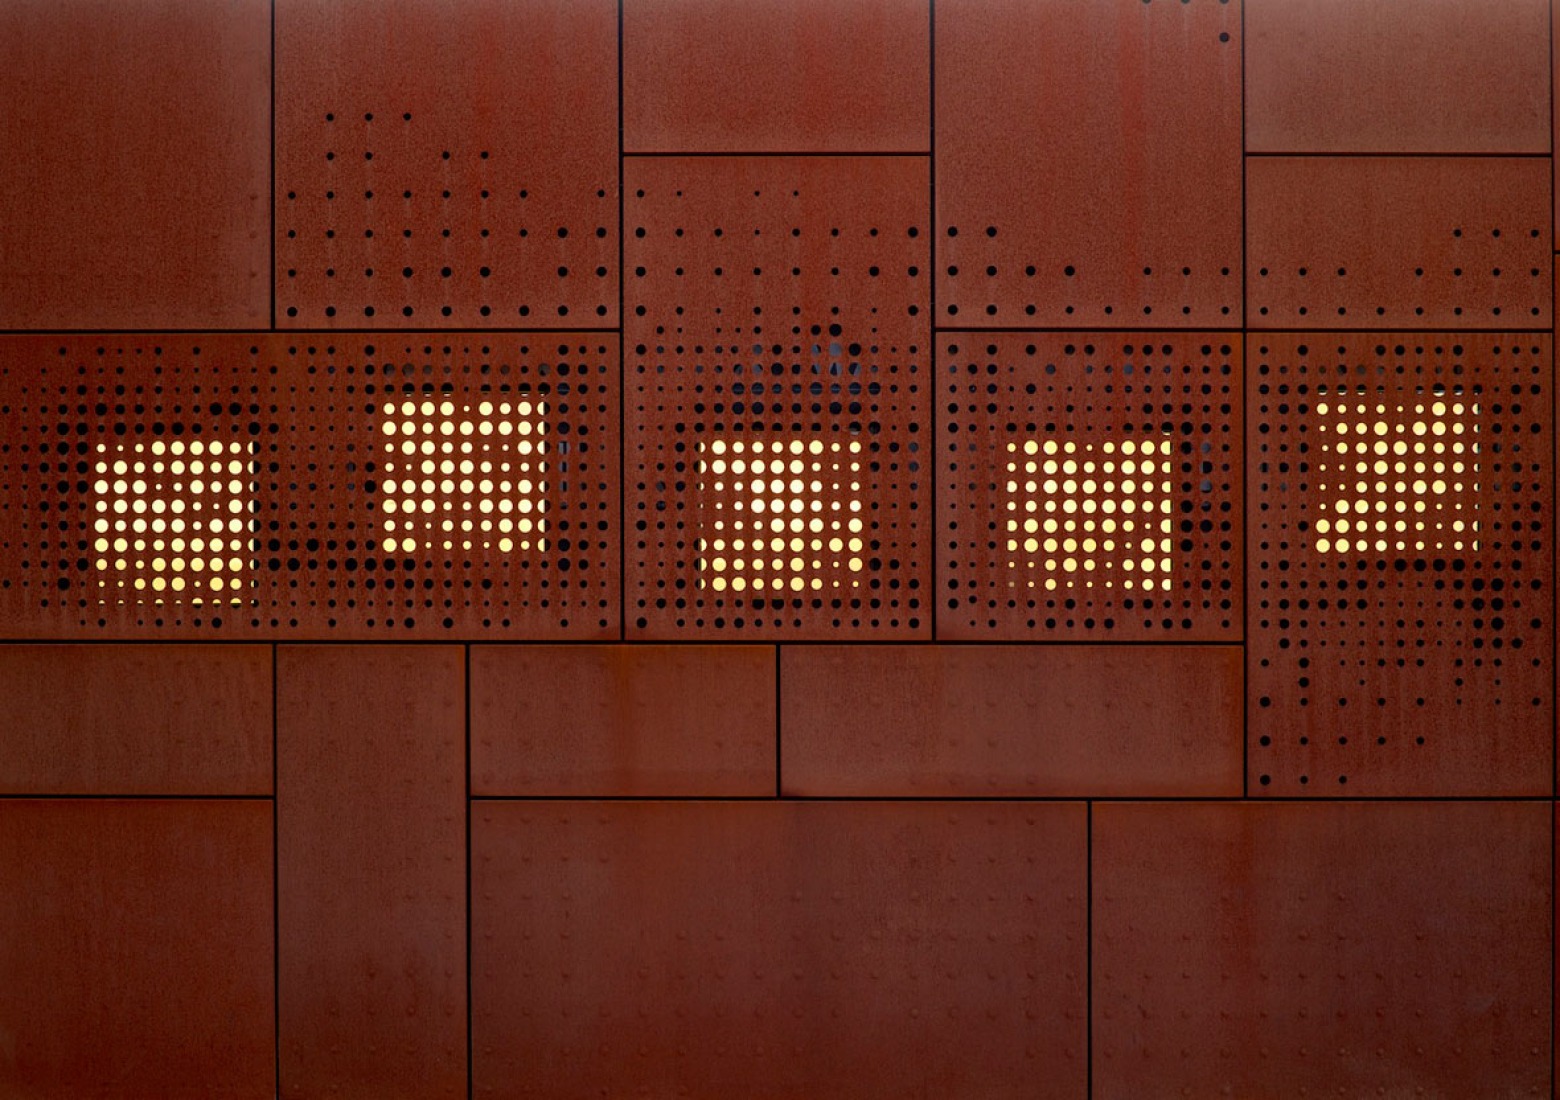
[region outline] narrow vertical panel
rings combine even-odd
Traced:
[[[270,795],[272,776],[271,650],[261,646],[0,645],[0,775],[0,792],[34,794],[99,794]]]
[[[851,803],[477,803],[473,806],[473,1015],[476,1095],[488,1098],[629,1096],[898,1098],[906,1096],[1077,1099],[1085,1088],[1086,823],[1082,805]]]
[[[272,807],[264,801],[46,800],[0,799],[0,1095],[19,1098],[166,1098],[170,1100],[270,1100],[275,1096]]]
[[[153,4],[106,4],[88,0],[0,4],[0,210],[0,328],[241,328],[267,325],[270,318],[270,4],[265,0],[166,0]]]
[[[1133,0],[937,0],[936,15],[936,133],[937,324],[962,327],[1067,326],[1235,327],[1241,324],[1241,6],[1217,0],[1148,3]]]
[[[1542,1096],[1550,1089],[1552,935],[1551,808],[1547,803],[1355,803],[1313,804],[1102,804],[1094,807],[1092,925],[1094,1096],[1104,1100],[1134,1100],[1147,1096]]]
[[[278,653],[278,768],[279,954],[281,1091],[282,1097],[415,1095],[420,1098],[465,1097],[467,1090],[464,718],[463,651],[455,647],[282,647]]]

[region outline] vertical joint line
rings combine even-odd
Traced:
[[[273,968],[274,1054],[275,1093],[279,1098],[283,1093],[281,1066],[282,1042],[280,1020],[280,922],[279,899],[280,893],[279,864],[279,719],[278,644],[273,642],[270,647],[271,669],[272,745],[272,790],[271,794],[273,862]]]
[[[469,642],[463,646],[464,752],[465,865],[466,1011],[467,1040],[467,1100],[473,1099],[475,1074],[474,1058],[472,938],[472,812],[471,699],[471,646]]]
[[[624,86],[623,0],[617,0],[617,14],[618,204],[618,269],[619,291],[618,337],[619,345],[618,402],[619,406],[618,429],[619,473],[617,499],[618,509],[619,569],[618,587],[619,617],[619,640],[627,640],[627,604],[629,599],[627,565],[627,490],[626,383],[627,377],[626,354],[626,216]]]
[[[940,599],[936,581],[937,561],[941,541],[938,536],[940,520],[938,508],[941,461],[938,434],[938,414],[941,403],[938,388],[940,384],[938,323],[936,286],[938,281],[937,248],[936,169],[937,165],[936,122],[936,85],[935,0],[928,0],[928,74],[929,138],[928,170],[929,192],[928,225],[928,301],[929,310],[927,366],[928,378],[927,399],[930,414],[927,419],[930,460],[928,464],[930,506],[929,525],[931,536],[928,540],[929,568],[932,580],[928,611],[931,640],[937,641]]]
[[[269,171],[269,243],[270,269],[268,273],[269,326],[274,331],[277,326],[276,295],[277,274],[276,259],[276,0],[270,0],[270,112]]]
[[[1085,975],[1086,1010],[1086,1095],[1094,1096],[1093,1024],[1093,813],[1094,802],[1089,800],[1086,804],[1086,880],[1085,884],[1086,914],[1085,942],[1086,946]]]

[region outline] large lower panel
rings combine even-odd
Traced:
[[[1094,1096],[1102,1100],[1131,1100],[1151,1096],[1527,1097],[1549,1095],[1551,1050],[1551,809],[1547,803],[1098,804],[1093,823],[1093,1008]]]
[[[1085,1088],[1086,824],[1082,805],[834,803],[478,803],[473,808],[473,1006],[475,1094],[482,1097],[737,1096],[757,1098],[846,1097],[1081,1097]]]
[[[1551,792],[1553,748],[1553,476],[1551,339],[1547,334],[1275,334],[1250,340],[1248,557],[1252,573],[1248,636],[1250,791],[1278,795],[1547,795]]]
[[[0,328],[245,328],[270,324],[269,195],[271,102],[270,4],[265,0],[162,0],[158,3],[106,4],[93,0],[0,3],[0,256]]]
[[[0,799],[0,1095],[29,1100],[271,1100],[275,1095],[272,809],[267,801],[46,800]]]
[[[272,652],[264,646],[4,645],[0,655],[0,791],[7,794],[268,795],[272,788]]]
[[[278,902],[281,1096],[289,1098],[414,1096],[422,1100],[467,1096],[466,832],[463,651],[457,647],[282,646],[278,653]]]
[[[1235,646],[917,646],[790,646],[782,648],[782,773],[784,794],[804,796],[993,797],[1240,796],[1244,780],[1242,652]]]
[[[1238,326],[1241,322],[1241,15],[1239,5],[1207,0],[1152,4],[1135,0],[937,0],[936,21],[937,323],[964,326]]]
[[[732,5],[684,0],[629,0],[623,6],[624,143],[629,152],[923,152],[929,148],[929,0],[861,0],[847,5],[830,0],[770,0],[761,4]]]
[[[616,637],[619,633],[617,340],[601,334],[410,334],[295,336],[280,334],[0,337],[0,628],[6,637],[302,637],[315,638]]]
[[[1247,282],[1251,328],[1548,328],[1552,322],[1549,158],[1319,157],[1251,157],[1247,162]]]
[[[427,327],[604,326],[618,323],[618,169],[617,8],[610,0],[470,0],[457,4],[404,0],[276,0],[276,321],[284,327]]]
[[[631,534],[626,614],[631,634],[643,638],[923,637],[930,635],[927,442],[929,337],[926,273],[927,158],[915,157],[672,157],[632,159],[626,177],[630,317],[625,334],[625,521]]]
[[[762,796],[776,793],[776,655],[767,646],[521,645],[471,648],[471,712],[472,792],[476,795],[523,796]]]
[[[1237,334],[1159,333],[944,333],[939,335],[939,447],[938,637],[945,639],[1240,640],[1241,630],[1242,355]]]

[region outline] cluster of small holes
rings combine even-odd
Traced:
[[[939,504],[945,541],[937,578],[944,595],[938,636],[953,638],[1236,638],[1240,631],[1239,485],[1241,375],[1238,352],[1226,339],[1188,334],[1172,343],[1127,335],[1089,340],[1071,336],[1023,337],[1005,334],[974,343],[947,342],[939,368],[946,382],[940,441],[946,461]]]
[[[282,157],[284,177],[279,182],[277,270],[279,321],[289,326],[428,327],[520,327],[609,324],[616,319],[617,190],[610,181],[570,183],[568,192],[505,149],[468,148],[421,130],[410,110],[354,115],[327,111],[312,138],[319,147]]]
[[[809,440],[717,439],[699,446],[697,498],[701,506],[698,554],[699,585],[716,591],[795,592],[856,588],[863,568],[861,442]]]
[[[1545,738],[1551,720],[1549,570],[1550,434],[1549,349],[1536,341],[1468,335],[1406,338],[1282,336],[1260,342],[1252,394],[1254,514],[1250,519],[1253,611],[1249,626],[1253,790],[1281,795],[1358,789],[1391,794],[1395,762],[1411,754],[1414,774],[1427,781],[1455,758],[1491,757],[1454,741],[1499,730]]]
[[[637,160],[626,184],[629,384],[625,395],[630,481],[625,506],[631,541],[630,628],[652,636],[690,631],[909,634],[926,629],[919,529],[924,484],[920,377],[926,337],[925,164],[914,160],[646,159]],[[753,531],[735,527],[739,500],[750,516],[782,500],[823,516],[849,515],[843,529],[787,531],[784,552],[752,552]],[[757,492],[716,478],[713,463],[739,454],[777,461],[755,449],[781,444],[788,452],[782,490]]]

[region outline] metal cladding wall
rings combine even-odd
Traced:
[[[788,1098],[1555,1097],[1555,1092],[1554,17],[1548,0],[448,0],[10,0],[0,24],[0,1098]]]

